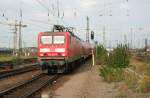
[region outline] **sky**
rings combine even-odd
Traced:
[[[86,17],[89,16],[90,32],[92,29],[95,33],[94,41],[103,44],[104,42],[103,32],[105,27],[105,41],[106,47],[115,47],[117,43],[122,43],[127,42],[131,44],[132,39],[132,47],[136,48],[137,47],[144,47],[144,39],[147,38],[150,42],[150,15],[149,11],[150,7],[150,0],[4,0],[0,0],[0,47],[8,47],[13,48],[13,36],[14,26],[5,25],[10,23],[14,24],[16,19],[18,23],[21,19],[20,14],[20,10],[22,10],[22,23],[28,27],[22,28],[22,46],[25,47],[37,46],[37,36],[38,32],[51,30],[53,24],[60,24],[66,26],[70,26],[75,28],[75,34],[85,41],[86,37]],[[59,2],[59,18],[58,15],[58,10],[57,1]]]

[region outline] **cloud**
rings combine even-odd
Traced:
[[[71,10],[66,10],[64,14],[65,18],[73,18],[73,11]]]
[[[95,0],[81,0],[80,2],[80,6],[83,8],[87,8],[88,9],[97,4],[97,1]]]

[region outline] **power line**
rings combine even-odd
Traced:
[[[22,11],[20,8],[20,17],[21,19],[18,24],[17,20],[15,20],[15,23],[12,23],[0,22],[0,24],[5,25],[7,25],[11,27],[12,26],[15,28],[11,30],[13,30],[13,36],[14,34],[13,39],[13,43],[14,47],[13,45],[14,51],[13,51],[15,54],[16,50],[20,50],[18,51],[16,52],[20,52],[21,47],[22,49],[22,42],[21,33],[21,29],[22,27],[26,27],[27,25],[22,24]],[[5,18],[7,17],[3,14],[3,16],[5,16],[4,18],[7,20],[9,19],[7,18]],[[17,32],[18,31],[20,32]],[[17,46],[18,46],[18,47],[17,48]]]
[[[43,4],[40,0],[36,0],[38,3],[39,4],[44,8],[49,11],[49,8]]]
[[[50,23],[43,21],[32,19],[28,20],[31,22],[35,22],[40,24],[53,25],[54,25],[54,23]]]
[[[45,9],[48,11],[48,14],[49,12],[53,15],[52,9],[47,6],[39,0],[34,0]]]

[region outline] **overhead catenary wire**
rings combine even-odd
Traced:
[[[41,25],[35,24],[34,23],[31,23],[32,24],[32,27],[36,27],[36,29],[48,29],[48,28]],[[29,28],[27,30],[33,30],[32,28]],[[40,28],[39,28],[40,27]],[[35,30],[35,29],[34,30]]]
[[[47,13],[51,12],[49,13],[53,14],[52,9],[47,6],[39,0],[34,0],[45,9],[49,12]]]
[[[49,11],[49,8],[43,4],[40,0],[34,0],[44,8]]]
[[[43,29],[47,29],[49,24],[43,21],[39,21],[39,20],[33,20],[33,19],[24,20],[25,23],[28,24],[30,27],[28,27],[26,30],[29,30],[29,29],[32,30],[32,26],[34,26],[34,27],[38,27],[37,29],[43,28]],[[43,25],[43,24],[45,24]],[[39,27],[41,27],[39,28]],[[52,25],[53,25],[53,24]],[[30,28],[31,27],[31,28]]]
[[[107,14],[106,11],[108,11],[108,13],[110,13],[109,16],[112,16],[112,9],[114,7],[118,9],[118,7],[117,6],[120,6],[119,4],[122,4],[122,3],[128,3],[128,1],[127,0],[123,0],[121,1],[121,0],[115,1],[115,2],[113,1],[112,2],[105,2],[105,5],[104,4],[101,4],[101,6],[102,8],[98,11],[100,13],[99,16],[105,16],[105,14]],[[129,16],[129,13],[130,13],[130,9],[125,9],[126,10],[126,13],[127,13],[126,16]],[[105,6],[105,7],[104,6]],[[105,11],[104,11],[105,10]]]

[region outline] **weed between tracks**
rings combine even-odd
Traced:
[[[104,47],[103,46],[99,46],[99,48],[97,48],[99,52],[96,53],[96,60],[98,64],[102,64],[106,66],[99,67],[101,68],[99,69],[100,73],[99,76],[103,77],[104,81],[109,82],[107,83],[116,82],[122,82],[124,83],[118,86],[120,86],[118,91],[118,97],[125,97],[129,95],[133,95],[133,93],[140,94],[138,93],[149,93],[150,91],[150,76],[148,75],[144,76],[143,78],[139,78],[134,75],[130,73],[125,73],[125,68],[129,67],[130,55],[128,51],[128,47],[125,45],[118,45],[113,51],[108,53]],[[146,95],[148,94],[144,94]],[[99,60],[100,59],[102,60]]]
[[[104,80],[110,83],[111,82],[118,82],[124,79],[123,75],[122,70],[121,68],[115,68],[117,69],[106,67],[104,67],[100,69],[100,76],[102,76]]]
[[[127,67],[129,64],[129,58],[128,49],[126,45],[118,45],[118,47],[113,51],[109,53],[105,52],[102,53],[104,54],[97,54],[100,55],[105,55],[100,57],[103,57],[104,61],[103,59],[103,64],[105,64],[105,66],[104,66],[101,68],[100,68],[99,72],[100,70],[100,76],[102,76],[103,77],[105,81],[110,82],[119,81],[123,80],[124,76],[123,75],[123,69]],[[101,48],[102,51],[106,51],[105,48]]]
[[[150,93],[150,63],[144,61],[148,59],[145,59],[145,57],[142,58],[143,60],[136,59],[139,57],[135,57],[133,56],[131,60],[131,62],[132,66],[131,66],[135,71],[143,76],[142,78],[138,79],[139,78],[135,79],[134,79],[135,82],[136,80],[136,87],[133,87],[139,92]],[[129,80],[133,80],[132,78],[131,76],[127,76],[132,79]]]

